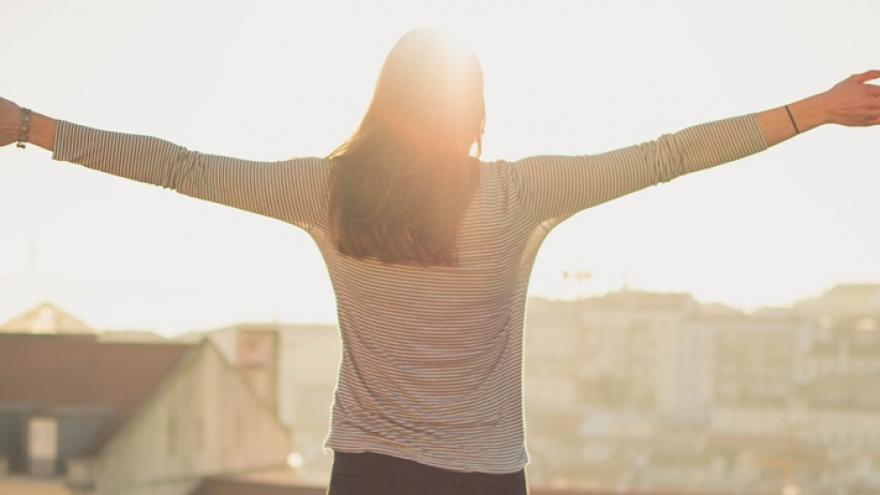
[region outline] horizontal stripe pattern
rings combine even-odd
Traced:
[[[356,260],[337,253],[326,226],[329,160],[314,157],[262,162],[199,153],[154,137],[101,130],[63,121],[57,123],[53,159],[77,163],[99,171],[171,189],[187,195],[285,221],[308,231],[324,256],[336,298],[342,357],[331,412],[331,426],[322,446],[346,452],[374,452],[401,457],[448,470],[511,474],[528,464],[522,397],[523,330],[528,282],[539,247],[551,228],[575,213],[648,186],[758,152],[767,147],[753,113],[693,126],[641,144],[593,155],[573,156],[542,155],[515,161],[480,162],[480,186],[465,211],[458,240],[460,267],[429,267],[389,265],[373,260]]]
[[[533,221],[550,228],[577,212],[649,186],[669,181],[676,177],[740,158],[767,149],[767,144],[758,126],[755,113],[691,126],[676,133],[665,134],[654,140],[594,155],[574,156],[534,156],[513,163],[515,185],[523,207]]]

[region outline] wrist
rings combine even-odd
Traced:
[[[800,132],[804,132],[815,127],[832,122],[830,116],[830,112],[826,103],[826,98],[823,92],[790,104],[788,106]]]
[[[32,111],[30,136],[29,141],[34,144],[47,150],[52,151],[54,147],[54,142],[56,123],[54,119]]]

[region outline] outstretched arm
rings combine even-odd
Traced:
[[[735,160],[758,152],[820,125],[831,123],[850,126],[866,126],[880,124],[880,87],[865,83],[880,77],[880,71],[875,70],[851,76],[827,91],[787,105],[757,113],[747,114],[688,127],[675,133],[665,134],[655,140],[595,155],[569,156],[546,155],[529,157],[511,164],[510,171],[524,221],[542,225],[548,230],[579,211],[661,182],[667,182],[679,176]]]
[[[321,213],[326,209],[324,194],[328,163],[322,158],[298,158],[272,162],[259,162],[197,152],[155,137],[101,130],[52,118],[33,112],[29,141],[52,152],[52,159],[72,162],[107,173],[171,189],[186,195],[271,217],[296,225],[308,231],[321,220]],[[13,102],[0,101],[9,113]],[[0,123],[4,111],[0,107]],[[9,143],[0,139],[0,146]]]

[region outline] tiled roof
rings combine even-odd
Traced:
[[[113,413],[108,426],[95,447],[99,448],[134,411],[153,394],[160,382],[195,345],[176,343],[106,343],[98,341],[94,335],[54,335],[0,334],[0,404],[27,404],[48,410],[70,406],[107,408]]]

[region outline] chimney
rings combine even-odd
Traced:
[[[275,408],[278,404],[279,332],[274,328],[244,328],[238,329],[235,349],[236,355],[236,366],[257,392],[258,396]]]

